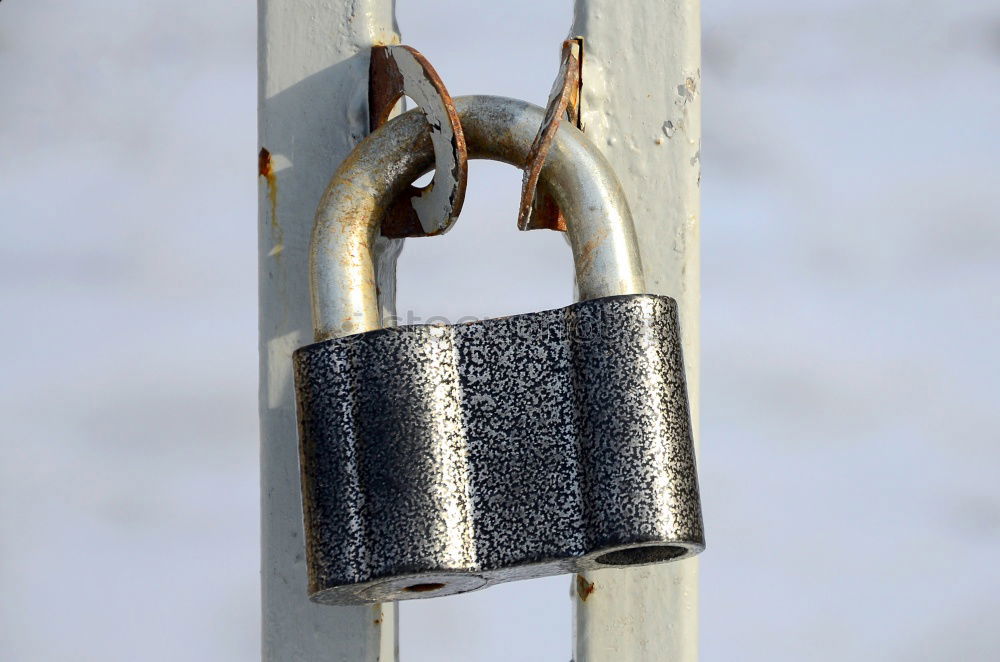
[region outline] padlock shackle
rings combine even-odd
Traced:
[[[315,341],[319,341],[381,328],[372,252],[387,205],[411,182],[434,167],[433,139],[424,114],[417,108],[395,118],[361,141],[335,172],[317,210],[310,246],[310,283]],[[573,253],[580,300],[616,295],[645,293],[645,286],[631,214],[622,188],[610,164],[578,128],[562,123],[555,137],[540,176],[567,219],[567,229]],[[492,159],[523,167],[545,110],[521,100],[489,96],[467,96],[454,99],[466,140],[469,158]]]

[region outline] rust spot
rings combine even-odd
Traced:
[[[374,619],[373,622],[376,625],[380,625],[382,622],[382,618],[380,615],[379,617]]]
[[[609,234],[609,230],[605,229],[592,238],[581,245],[580,250],[580,255],[575,259],[578,273],[585,273],[592,268],[596,250]]]
[[[595,591],[595,584],[586,580],[583,575],[578,574],[577,577],[576,586],[577,594],[580,600],[585,602],[590,595]]]
[[[269,178],[272,174],[271,156],[269,151],[265,147],[260,149],[258,161],[259,175],[264,176]]]

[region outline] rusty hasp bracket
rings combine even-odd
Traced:
[[[519,230],[546,229],[566,231],[565,220],[554,199],[544,185],[539,183],[539,176],[554,137],[564,116],[574,125],[580,128],[580,97],[582,74],[582,39],[576,38],[563,41],[559,72],[549,96],[544,120],[532,144],[528,159],[524,167],[518,222]]]
[[[381,235],[392,238],[430,236],[444,233],[455,223],[463,205],[467,180],[467,151],[461,125],[452,99],[434,68],[420,52],[407,45],[372,47],[369,76],[369,124],[372,132],[386,123],[393,108],[404,95],[413,100],[423,112],[430,126],[435,159],[433,181],[423,188],[410,186],[391,203],[381,226]]]

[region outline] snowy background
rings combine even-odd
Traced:
[[[705,661],[752,660],[994,661],[1000,657],[1000,349],[1000,8],[989,0],[704,1],[703,364],[701,475],[711,549],[702,557],[702,652]],[[11,662],[244,661],[259,657],[256,249],[256,4],[242,0],[126,1],[7,0],[0,5],[0,341],[3,347],[0,386],[0,659]],[[494,315],[566,303],[571,284],[537,274],[569,273],[569,255],[559,237],[533,232],[528,243],[512,229],[520,174],[507,166],[474,163],[463,220],[444,241],[410,241],[401,262],[400,308],[420,314]],[[425,52],[455,95],[485,91],[544,103],[570,21],[570,2],[398,1],[397,15],[405,41]],[[405,660],[567,660],[570,632],[567,579],[553,578],[401,607],[401,642]],[[529,301],[498,274],[523,264],[524,286],[541,282]],[[447,4],[452,24],[434,21]],[[433,279],[424,265],[444,259]]]

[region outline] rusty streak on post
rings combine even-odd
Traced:
[[[274,245],[270,253],[273,257],[280,254],[283,249],[283,234],[277,219],[277,197],[278,187],[275,173],[274,173],[271,155],[268,149],[262,147],[258,156],[258,172],[260,176],[265,178],[270,209],[270,223]]]

